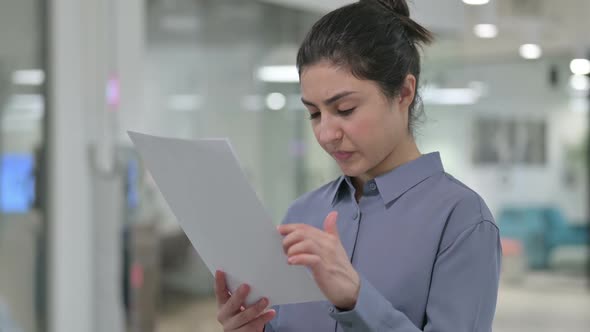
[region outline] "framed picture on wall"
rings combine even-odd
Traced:
[[[481,165],[490,164],[542,166],[546,164],[546,132],[547,130],[545,121],[540,119],[507,119],[497,118],[482,117],[474,119],[473,134],[472,163]]]

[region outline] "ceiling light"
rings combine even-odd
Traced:
[[[484,39],[495,38],[498,34],[498,29],[496,25],[490,24],[478,24],[474,26],[473,30],[476,36],[480,38],[486,38]]]
[[[590,74],[590,60],[586,59],[578,58],[580,59],[575,59],[571,61],[570,66],[570,68],[573,74],[578,75],[586,75]]]
[[[257,75],[258,79],[265,82],[290,83],[295,83],[299,82],[299,74],[297,70],[296,66],[267,66],[263,67],[258,70]]]
[[[570,79],[570,85],[574,90],[579,91],[586,91],[590,90],[590,78],[584,75],[572,75]]]
[[[269,109],[278,111],[285,107],[286,103],[286,98],[283,94],[279,93],[270,93],[266,98],[266,104]]]
[[[18,70],[12,73],[12,80],[13,84],[18,85],[40,85],[44,83],[45,78],[45,74],[43,70],[35,69],[30,70]]]
[[[464,3],[468,5],[483,5],[488,3],[490,1],[488,0],[463,0]]]
[[[540,46],[536,44],[525,44],[521,46],[520,47],[519,52],[522,57],[526,59],[532,60],[533,59],[539,59],[542,55],[542,50]]]

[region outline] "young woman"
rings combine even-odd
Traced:
[[[480,196],[445,172],[438,153],[421,154],[412,136],[419,105],[417,91],[420,75],[420,46],[432,42],[431,33],[411,19],[405,0],[362,0],[330,12],[316,23],[302,44],[297,57],[303,103],[309,111],[311,125],[318,143],[335,159],[343,173],[341,177],[297,199],[289,209],[279,231],[284,237],[283,245],[289,264],[307,266],[328,301],[286,305],[267,311],[268,301],[264,299],[246,309],[242,304],[250,289],[244,284],[232,296],[228,293],[222,271],[216,274],[216,290],[219,306],[218,319],[226,331],[267,332],[389,331],[476,332],[491,331],[497,296],[501,254],[498,229],[490,212]]]

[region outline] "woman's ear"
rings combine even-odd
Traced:
[[[414,75],[408,74],[405,79],[400,91],[399,95],[400,99],[399,101],[401,109],[408,109],[414,100],[415,95],[416,91],[416,79]]]

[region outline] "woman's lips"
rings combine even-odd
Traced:
[[[339,161],[345,161],[349,159],[353,154],[353,152],[347,152],[339,151],[333,153],[334,158],[338,160]]]

